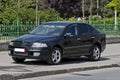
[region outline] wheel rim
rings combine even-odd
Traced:
[[[54,50],[52,53],[52,59],[53,63],[59,63],[61,59],[61,52],[58,50]]]
[[[93,55],[96,61],[97,60],[100,58],[100,49],[97,47],[95,47],[93,53]]]

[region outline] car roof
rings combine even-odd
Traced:
[[[67,25],[75,23],[80,23],[78,22],[74,22],[64,21],[50,21],[52,22],[47,22],[43,24],[62,24]],[[85,23],[81,23],[79,24],[87,24]]]
[[[65,21],[53,21],[49,22],[45,22],[48,23],[64,23],[69,24],[73,23],[77,23],[79,22],[75,22]]]
[[[48,23],[59,23],[64,24],[62,23],[67,24],[77,23],[79,22],[75,22],[65,21],[52,21],[50,22],[45,22]]]

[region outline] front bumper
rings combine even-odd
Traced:
[[[16,48],[9,48],[10,52],[9,50],[9,55],[13,57],[23,58],[34,59],[41,59],[45,60],[49,58],[51,51],[51,49],[47,48],[42,48],[38,50],[30,50],[26,48],[25,47],[26,51],[27,52],[17,52],[13,50]],[[22,49],[24,49],[23,47]]]

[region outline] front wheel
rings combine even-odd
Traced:
[[[11,58],[17,63],[23,63],[25,60],[25,58],[21,58],[13,57]]]
[[[62,53],[61,49],[57,48],[53,48],[52,53],[51,53],[49,58],[47,62],[49,63],[47,64],[59,64],[61,61],[62,57]]]
[[[89,60],[95,61],[98,61],[100,59],[101,55],[100,47],[98,45],[94,45],[93,48],[92,48],[90,53],[92,53],[88,56]]]

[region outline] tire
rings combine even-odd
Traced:
[[[17,63],[23,63],[25,60],[25,58],[21,58],[13,57],[11,58]]]
[[[50,64],[55,65],[60,63],[62,58],[62,53],[61,49],[55,47],[55,49],[54,47],[51,53],[47,62],[49,63],[47,64]]]
[[[98,45],[94,45],[90,52],[90,55],[88,56],[89,60],[94,61],[98,61],[100,59],[101,55],[101,51],[99,46]]]

